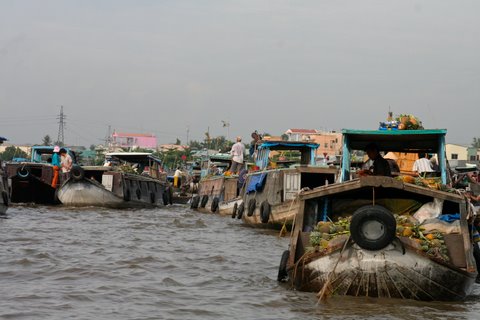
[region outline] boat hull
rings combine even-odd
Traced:
[[[275,205],[271,205],[271,212],[267,223],[262,223],[260,212],[261,208],[259,204],[257,204],[252,216],[248,216],[248,206],[246,205],[245,211],[242,217],[244,223],[249,226],[256,227],[264,228],[281,229],[285,224],[289,229],[292,224],[299,209],[298,201],[288,201]]]
[[[462,300],[471,293],[476,277],[476,272],[467,272],[461,269],[434,261],[425,256],[410,250],[405,250],[400,246],[396,247],[391,245],[380,251],[368,251],[353,245],[348,247],[341,256],[341,250],[307,261],[299,263],[297,269],[291,268],[289,274],[296,288],[303,291],[320,292],[328,280],[329,284],[327,293],[338,295],[363,296],[379,298],[396,298],[428,301],[437,300]]]
[[[139,197],[135,199],[120,196],[111,191],[107,190],[103,185],[97,182],[86,179],[76,181],[73,179],[68,179],[58,190],[57,195],[62,204],[69,206],[93,206],[115,208],[154,207],[164,205],[162,201],[163,188],[158,188],[156,193],[150,193],[150,197],[139,193]],[[143,190],[139,188],[138,190]]]

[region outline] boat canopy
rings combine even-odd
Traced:
[[[31,150],[31,157],[30,161],[32,162],[39,163],[47,163],[48,158],[53,154],[54,147],[52,146],[33,146]],[[66,147],[62,147],[60,148],[64,148],[67,152],[72,158],[73,163],[77,163],[76,155],[72,150]]]
[[[268,165],[270,152],[278,150],[299,151],[301,154],[301,164],[310,165],[315,165],[315,152],[319,145],[320,144],[308,142],[282,141],[263,141],[258,147],[258,152],[257,157],[255,163],[261,170],[266,168]]]
[[[4,141],[8,141],[8,139],[4,137],[0,136],[0,144],[4,142]]]
[[[161,159],[158,158],[152,155],[152,153],[144,152],[114,152],[112,153],[108,153],[105,155],[107,159],[115,158],[119,160],[124,161],[131,163],[137,163],[146,166],[150,165],[152,162],[160,164],[162,163]]]
[[[447,131],[446,129],[416,130],[356,130],[342,129],[343,139],[343,151],[341,182],[350,179],[351,155],[352,150],[364,150],[367,145],[374,142],[378,147],[380,151],[389,152],[422,153],[436,153],[438,157],[439,170],[441,174],[442,183],[446,185],[446,169],[445,138]]]

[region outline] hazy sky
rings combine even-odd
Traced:
[[[209,126],[211,135],[228,135],[221,120],[230,122],[229,139],[241,134],[248,143],[250,131],[257,130],[279,135],[289,128],[309,128],[339,130],[343,128],[376,129],[379,122],[385,120],[389,107],[395,114],[410,113],[417,115],[427,128],[448,128],[447,142],[469,144],[475,136],[479,137],[480,75],[480,1],[402,0],[397,1],[245,0],[240,1],[218,0],[44,1],[0,0],[0,136],[5,136],[13,143],[40,143],[46,133],[56,140],[58,127],[56,118],[62,104],[67,117],[66,144],[85,145],[100,143],[105,136],[109,125],[118,131],[155,133],[161,143],[174,142],[177,137],[185,143],[188,126],[191,139],[202,140]]]

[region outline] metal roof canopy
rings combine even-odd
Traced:
[[[437,153],[441,144],[441,139],[446,136],[447,130],[445,129],[423,130],[354,130],[344,129],[342,132],[350,149],[353,150],[364,150],[369,143],[376,143],[380,151],[409,152],[413,153],[418,152]]]
[[[346,181],[350,179],[351,156],[351,150],[364,150],[367,145],[371,143],[376,143],[380,151],[388,151],[414,153],[422,152],[429,153],[436,153],[438,158],[439,171],[441,175],[442,184],[447,184],[445,143],[446,129],[418,130],[354,130],[342,129],[343,139],[343,151],[341,181]]]
[[[319,146],[319,144],[313,142],[291,141],[281,141],[270,140],[266,141],[263,141],[259,144],[258,149],[263,149],[267,148],[271,150],[290,150],[292,151],[297,150],[299,151],[313,149],[317,149]]]
[[[161,160],[158,158],[152,155],[152,153],[140,152],[116,152],[114,153],[108,153],[107,152],[106,157],[110,157],[119,159],[120,160],[132,163],[136,163],[141,164],[148,165],[150,161],[156,162],[160,164],[161,164]]]

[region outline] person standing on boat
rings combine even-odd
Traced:
[[[231,166],[230,171],[235,174],[238,174],[241,169],[243,166],[244,159],[245,147],[241,141],[242,141],[242,137],[238,137],[236,138],[236,142],[232,147],[230,153],[232,157],[232,162]]]
[[[418,153],[418,155],[419,159],[415,160],[414,164],[413,165],[412,171],[414,171],[417,176],[421,176],[419,175],[430,177],[428,176],[433,176],[434,172],[431,161],[427,158],[425,153]]]
[[[65,173],[70,172],[71,168],[72,168],[73,162],[71,157],[67,152],[65,148],[61,148],[60,150],[61,162],[62,172]]]
[[[251,135],[252,139],[253,139],[250,145],[249,151],[250,159],[255,159],[255,157],[259,141],[261,140],[261,137],[256,130]]]
[[[182,172],[179,167],[178,166],[174,174],[174,187],[178,188],[179,187],[181,186],[181,178]]]
[[[57,188],[59,176],[60,166],[61,168],[60,156],[59,154],[60,150],[59,146],[55,146],[53,150],[53,153],[51,163],[53,167],[53,172],[52,185],[51,183],[52,188]]]
[[[369,159],[373,161],[373,164],[370,170],[363,170],[358,174],[363,175],[387,176],[392,176],[391,172],[390,165],[387,160],[383,158],[379,151],[378,147],[375,143],[371,143],[366,146],[365,151],[368,155]]]

